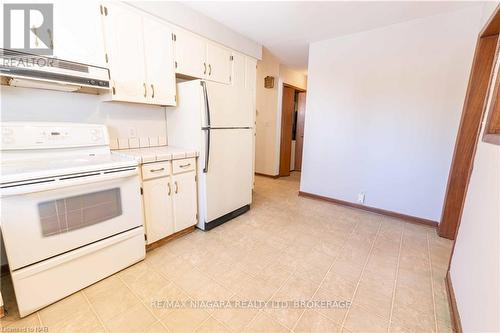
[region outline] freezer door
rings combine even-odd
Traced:
[[[201,173],[202,185],[202,196],[200,204],[202,212],[200,218],[207,222],[212,221],[226,214],[251,203],[252,179],[252,129],[214,129],[210,131],[210,148],[208,156],[208,169],[206,173]],[[201,157],[200,164],[204,164],[205,155]]]
[[[253,127],[252,107],[248,102],[244,90],[242,91],[238,86],[229,85],[206,81],[206,87],[209,105],[210,125],[212,128]],[[204,117],[203,124],[207,123],[205,111],[202,116]]]

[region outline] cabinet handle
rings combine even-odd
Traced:
[[[147,90],[146,83],[143,83],[144,91],[144,96],[146,99],[147,95]]]
[[[175,186],[175,192],[177,195],[179,187],[177,181],[174,182]]]
[[[203,63],[204,69],[203,75],[204,73],[205,75],[207,71],[207,67],[205,62]]]
[[[163,166],[162,168],[156,169],[150,169],[150,172],[154,173],[155,172],[163,171],[165,169]]]
[[[172,195],[171,194],[171,186],[170,181],[168,184],[167,182],[168,190],[168,196]]]
[[[182,165],[179,165],[180,168],[185,168],[190,166],[192,164],[190,163]]]
[[[209,71],[209,77],[211,75],[212,69],[211,70],[211,65],[210,64],[208,65]]]
[[[152,98],[154,98],[155,93],[154,86],[155,85],[151,84],[152,92]]]

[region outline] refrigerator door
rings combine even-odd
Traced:
[[[253,127],[252,107],[246,98],[241,98],[240,86],[234,85],[229,85],[206,81],[206,88],[208,99],[209,109],[209,113],[205,112],[202,113],[203,120],[202,123],[207,125],[207,114],[209,114],[210,120],[210,127],[215,128],[244,128]]]
[[[206,150],[206,141],[204,141],[203,147],[199,163],[201,170],[206,164],[208,167],[206,173],[201,172],[200,211],[201,211],[200,222],[209,222],[251,203],[252,192],[252,151],[253,129],[212,129],[210,132],[210,145],[209,154],[203,154]],[[205,162],[208,156],[208,163]]]

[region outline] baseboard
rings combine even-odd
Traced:
[[[255,172],[255,175],[266,177],[275,179],[279,178],[279,175],[270,175],[261,173]]]
[[[454,291],[450,275],[450,273],[448,270],[445,280],[446,287],[448,299],[451,318],[452,323],[454,332],[461,333],[463,332],[461,324],[460,316],[459,314],[457,305]]]
[[[171,235],[152,243],[146,245],[146,251],[150,251],[167,243],[173,240],[183,236],[194,231],[196,226],[192,226],[185,229],[179,231]]]
[[[378,208],[362,205],[350,202],[332,198],[301,191],[299,191],[299,196],[325,201],[336,204],[349,207],[367,211],[378,214],[390,217],[397,218],[404,220],[404,221],[416,224],[421,224],[437,228],[439,222],[431,220],[408,215],[386,210]]]

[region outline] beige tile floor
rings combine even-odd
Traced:
[[[446,268],[451,250],[451,242],[437,237],[434,229],[298,196],[299,173],[294,173],[291,177],[274,180],[257,176],[252,209],[244,215],[209,232],[197,231],[148,253],[146,260],[120,272],[25,318],[19,320],[8,276],[2,279],[2,293],[6,299],[8,314],[0,323],[5,331],[25,327],[48,327],[50,332],[140,332],[348,332],[452,332],[444,282]],[[153,300],[198,300],[267,301],[267,308],[170,308],[153,306]],[[314,307],[312,302],[300,307],[270,307],[281,301],[311,301],[352,301],[350,308]]]

